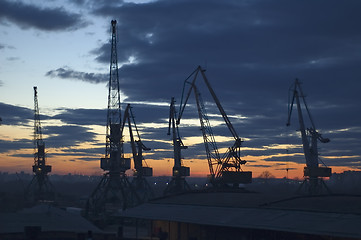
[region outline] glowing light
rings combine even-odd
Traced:
[[[360,158],[361,161],[361,156],[359,155],[355,155],[349,156],[345,155],[343,156],[322,156],[322,158],[331,159],[345,159],[356,158]]]

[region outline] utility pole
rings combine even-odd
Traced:
[[[53,189],[53,187],[49,179],[47,174],[51,172],[52,168],[50,165],[46,165],[45,148],[45,144],[42,137],[42,130],[40,121],[40,117],[38,104],[37,87],[35,86],[33,87],[34,91],[34,164],[32,168],[34,175],[30,183],[26,189],[25,193],[27,200],[32,201],[50,201],[54,200],[55,195]]]
[[[118,65],[117,61],[116,34],[116,20],[111,20],[111,49],[110,72],[109,83],[107,119],[106,132],[106,144],[105,157],[101,159],[101,167],[105,172],[100,182],[88,199],[86,209],[87,215],[98,216],[111,214],[114,210],[125,209],[137,205],[140,201],[138,196],[132,187],[125,172],[130,169],[131,159],[124,157],[123,146],[123,133],[121,117],[121,107],[119,85]]]

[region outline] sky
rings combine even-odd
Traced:
[[[357,0],[340,1],[332,0],[307,1],[287,0],[206,0],[173,0],[131,1],[79,0],[23,1],[0,0],[0,116],[2,120],[0,128],[0,171],[13,173],[23,171],[31,174],[34,150],[33,134],[34,102],[33,86],[38,86],[38,97],[44,141],[46,145],[47,163],[53,167],[53,175],[70,173],[96,175],[103,174],[99,159],[104,156],[110,56],[111,20],[117,20],[117,43],[120,85],[123,110],[130,103],[144,144],[153,150],[144,153],[147,164],[153,168],[154,175],[170,175],[173,164],[173,150],[171,136],[167,135],[170,99],[175,96],[178,109],[185,79],[199,66],[206,70],[206,75],[239,136],[244,140],[241,155],[247,162],[241,169],[252,172],[255,177],[267,170],[277,177],[302,178],[305,164],[296,111],[291,115],[291,125],[287,127],[289,89],[297,77],[302,83],[302,88],[317,129],[323,136],[332,140],[326,144],[319,143],[320,160],[334,171],[361,170],[361,44],[361,2]],[[205,177],[209,172],[195,105],[195,97],[191,96],[178,129],[184,143],[189,148],[182,152],[183,164],[191,168],[191,176]],[[202,80],[196,82],[204,100],[217,143],[221,152],[233,144],[231,136]],[[129,141],[125,132],[125,155],[130,156]]]

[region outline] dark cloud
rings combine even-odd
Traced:
[[[0,50],[9,49],[15,49],[15,47],[11,45],[5,44],[0,43]]]
[[[69,30],[78,28],[86,26],[87,24],[82,18],[80,14],[71,13],[66,11],[63,7],[57,8],[40,8],[34,5],[25,4],[21,2],[17,1],[12,1],[0,0],[0,21],[5,19],[16,24],[23,29],[34,28],[47,31],[56,31]]]
[[[80,157],[82,158],[78,158],[74,161],[83,161],[87,162],[92,161],[99,161],[99,158],[93,157],[95,158],[87,157]]]
[[[0,102],[0,112],[2,120],[2,124],[5,125],[25,125],[29,126],[29,120],[30,122],[34,118],[34,114],[33,110],[26,108],[12,105]],[[44,115],[41,115],[40,118],[44,118]]]
[[[61,113],[53,116],[53,119],[58,119],[67,124],[73,124],[86,126],[89,125],[102,125],[105,127],[106,123],[106,119],[107,109],[69,109],[66,108],[57,110],[61,110]],[[132,108],[132,112],[134,116],[134,120],[138,126],[141,131],[142,127],[146,123],[164,124],[168,114],[169,114],[169,106],[150,106],[146,104],[142,103],[131,103]],[[125,110],[127,103],[122,103],[121,107],[123,111]],[[146,128],[148,129],[152,129],[152,125]],[[163,131],[166,132],[166,130]]]
[[[55,70],[51,70],[46,73],[45,76],[52,77],[56,77],[64,79],[71,79],[80,80],[85,82],[96,83],[100,83],[109,81],[109,77],[108,74],[90,73],[75,71],[68,67],[63,67],[65,68],[59,68]]]
[[[85,126],[90,125],[104,125],[105,127],[106,121],[106,110],[94,109],[62,109],[62,113],[53,116],[54,119],[59,119],[63,122],[67,124],[72,124]]]
[[[349,68],[358,66],[361,58],[354,53],[358,48],[358,40],[361,35],[356,31],[359,15],[355,10],[360,3],[353,1],[339,6],[345,11],[341,14],[329,6],[341,5],[334,1],[320,3],[289,1],[281,1],[271,4],[266,1],[241,2],[227,1],[208,1],[206,5],[201,1],[159,1],[146,4],[124,4],[118,7],[108,7],[104,5],[94,12],[99,15],[118,19],[118,60],[126,63],[131,56],[135,57],[137,64],[123,66],[120,71],[122,86],[131,98],[163,98],[170,92],[180,94],[182,79],[199,64],[206,65],[212,72],[214,87],[225,86],[239,87],[239,91],[228,91],[230,95],[227,101],[238,96],[255,100],[251,93],[281,99],[281,92],[288,87],[294,77],[298,76],[316,83],[316,86],[322,86],[325,92],[332,87],[341,87],[336,80],[341,77],[346,81],[353,82],[348,77]],[[97,60],[108,64],[110,57],[110,46],[107,42],[98,51]],[[330,69],[337,74],[330,78],[321,76]],[[360,75],[360,71],[353,72],[353,79]],[[261,104],[260,99],[256,99],[252,105]],[[142,89],[134,87],[142,84]],[[307,17],[303,12],[307,8]],[[151,92],[157,88],[157,93]],[[343,15],[349,15],[346,19]]]
[[[94,142],[96,135],[93,131],[92,133],[89,128],[80,126],[70,126],[64,125],[66,126],[51,126],[43,127],[43,134],[48,135],[45,140],[47,147],[55,147],[57,148],[62,147],[66,147],[71,148],[79,145],[85,142]]]
[[[65,154],[69,153],[75,155],[84,156],[84,154],[101,154],[105,152],[105,148],[104,147],[100,147],[96,148],[94,147],[90,149],[89,148],[79,149],[80,148],[75,149],[71,148],[65,149],[61,152],[64,152]]]
[[[11,141],[7,140],[0,140],[0,153],[4,153],[9,152],[15,150],[26,149],[33,148],[34,146],[33,141],[28,139],[18,139],[16,140]],[[26,155],[27,157],[31,155]],[[12,154],[11,156],[13,156]]]
[[[20,59],[19,57],[9,57],[5,60],[12,61],[16,61]]]
[[[87,0],[70,0],[69,3],[72,3],[77,5],[82,6],[87,3]]]
[[[55,119],[61,119],[61,121],[67,124],[72,124],[85,126],[90,125],[104,125],[105,127],[106,121],[106,110],[92,109],[66,109],[60,114],[54,116]]]
[[[331,166],[343,163],[348,166],[361,166],[354,156],[361,156],[360,106],[361,98],[359,91],[361,84],[361,56],[359,52],[361,45],[361,16],[358,11],[361,7],[361,2],[356,0],[344,1],[329,0],[313,1],[282,0],[274,2],[264,0],[246,1],[223,1],[211,0],[206,2],[198,0],[156,1],[144,4],[103,1],[81,1],[77,4],[92,4],[93,14],[109,19],[117,19],[118,55],[120,83],[121,90],[128,96],[127,102],[159,102],[168,104],[173,95],[180,104],[184,80],[199,65],[205,68],[207,77],[240,137],[248,140],[243,143],[246,148],[241,154],[256,156],[273,155],[265,159],[272,165],[277,162],[305,162],[301,148],[288,150],[291,155],[299,152],[300,156],[277,156],[277,152],[285,155],[286,149],[279,147],[268,149],[262,147],[283,144],[302,144],[300,136],[296,134],[299,127],[297,112],[293,113],[290,127],[286,127],[289,88],[296,77],[300,79],[313,118],[318,129],[324,136],[331,139],[331,143],[319,145],[321,156],[330,157],[334,156],[343,158],[324,158],[325,163]],[[136,120],[148,147],[155,149],[169,149],[169,151],[154,151],[151,157],[157,159],[172,157],[171,137],[166,135],[169,107],[161,105],[132,104]],[[68,132],[70,128],[56,138],[57,146],[72,146],[84,141],[92,141],[94,136],[86,126],[93,125],[105,125],[106,110],[86,109],[63,109],[62,113],[52,117],[68,124],[75,125],[73,134]],[[214,132],[221,136],[231,136],[225,123],[218,126],[212,123],[222,120],[202,79],[197,79],[197,85],[205,102]],[[50,77],[67,78],[94,83],[107,82],[108,75],[81,72],[66,67],[49,71],[46,75]],[[109,65],[110,49],[109,39],[104,39],[103,44],[91,52],[98,62]],[[204,147],[201,141],[183,152],[185,158],[190,159],[200,155],[205,159]],[[198,126],[189,126],[181,121],[180,129],[181,137],[202,136]],[[183,119],[198,118],[193,95],[184,113]],[[220,143],[219,147],[228,147],[232,142]],[[59,127],[50,130],[54,134],[63,130]],[[254,148],[262,150],[248,150]]]

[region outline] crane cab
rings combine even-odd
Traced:
[[[304,167],[304,176],[309,177],[330,177],[331,175],[331,168],[325,167]]]
[[[238,171],[240,172],[234,171],[225,171],[224,173],[223,171],[220,181],[221,181],[226,184],[247,184],[252,183],[252,172],[250,171]]]
[[[179,167],[173,167],[173,176],[176,177],[183,177],[190,176],[190,169],[189,167],[181,166]]]
[[[111,156],[111,158],[101,158],[101,168],[106,171],[110,170],[115,171],[125,172],[126,170],[130,169],[131,165],[131,159],[129,158],[116,158]]]

